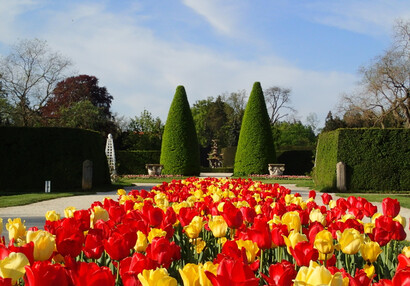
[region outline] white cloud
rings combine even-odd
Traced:
[[[236,26],[237,22],[236,17],[240,16],[238,15],[240,10],[232,4],[238,5],[238,1],[226,0],[183,0],[184,4],[206,19],[212,27],[216,29],[219,32],[226,35],[232,35],[237,32]]]
[[[408,1],[394,0],[387,1],[383,0],[374,0],[358,1],[354,0],[332,1],[326,1],[320,0],[318,1],[309,1],[303,6],[310,10],[307,14],[312,20],[320,23],[331,26],[363,34],[367,34],[375,36],[379,36],[385,34],[389,34],[396,18],[410,18],[410,5]]]
[[[20,28],[15,21],[15,18],[21,14],[26,12],[32,9],[37,6],[37,1],[33,0],[14,0],[12,1],[2,1],[0,8],[0,38],[2,42],[11,43],[15,41],[16,33]]]

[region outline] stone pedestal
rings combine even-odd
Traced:
[[[153,176],[157,176],[161,175],[162,169],[163,169],[163,165],[159,164],[146,164],[146,168],[148,171],[148,175]]]
[[[285,164],[268,164],[268,169],[271,176],[279,176],[283,175],[283,173],[285,169]]]
[[[82,189],[84,190],[88,190],[92,188],[93,167],[93,162],[89,160],[87,160],[83,162],[82,184]]]
[[[341,162],[338,162],[336,165],[336,185],[338,190],[342,192],[346,191],[347,190],[346,183],[346,167],[345,163]]]

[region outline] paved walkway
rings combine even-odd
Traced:
[[[5,228],[8,218],[14,218],[19,217],[26,221],[26,227],[38,226],[40,229],[45,224],[45,213],[49,210],[54,210],[64,216],[64,209],[67,207],[72,206],[78,209],[88,209],[92,203],[96,201],[102,201],[107,197],[114,199],[118,199],[116,189],[111,192],[103,192],[92,195],[77,196],[54,199],[23,206],[0,208],[0,218],[3,218],[3,235],[7,233]],[[292,190],[292,193],[299,192],[305,201],[308,197],[309,189],[304,187],[297,187],[293,184],[282,184],[283,186]],[[127,187],[125,191],[129,191],[133,189],[142,189],[149,190],[157,184],[147,183],[141,183],[131,187]],[[401,208],[400,215],[406,218],[406,222],[409,223],[410,213],[410,209]],[[320,205],[322,204],[321,196],[318,192],[315,202]],[[410,232],[408,224],[405,228],[407,235],[407,239],[410,240]],[[373,204],[377,206],[379,212],[382,212],[381,203],[373,202]],[[334,200],[339,199],[335,194],[331,194]]]

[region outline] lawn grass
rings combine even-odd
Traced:
[[[42,201],[49,200],[57,198],[74,196],[90,194],[94,194],[94,192],[57,192],[55,193],[30,193],[22,194],[8,195],[0,196],[0,208],[7,207],[25,205],[34,203]]]
[[[353,196],[360,197],[367,199],[370,202],[382,202],[383,198],[389,197],[393,199],[397,199],[400,203],[400,206],[406,208],[410,208],[410,194],[379,194],[359,193],[336,193],[337,196],[346,198],[353,195]]]

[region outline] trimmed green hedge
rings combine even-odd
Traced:
[[[346,164],[347,178],[347,189],[351,191],[368,190],[391,191],[410,191],[410,129],[340,129],[320,134],[317,150],[316,163],[314,174],[315,183],[322,188],[327,189],[334,189],[336,186],[336,163],[341,161]]]
[[[255,82],[247,104],[242,122],[235,159],[234,172],[235,176],[241,176],[253,174],[268,174],[268,163],[275,163],[276,156],[270,124],[269,117],[266,106],[265,100],[261,86],[259,82]]]
[[[31,191],[44,190],[44,185],[46,180],[51,180],[51,190],[81,188],[82,186],[82,165],[84,160],[91,160],[93,163],[93,187],[111,184],[107,161],[104,150],[105,142],[103,138],[99,133],[87,130],[66,128],[36,128],[14,127],[0,127],[0,158],[2,158],[2,167],[0,173],[0,191],[14,190]]]
[[[183,86],[178,86],[171,104],[166,122],[162,140],[160,163],[164,165],[163,174],[192,176],[193,175],[199,175],[200,171],[200,157],[199,146],[195,126],[185,90]]]
[[[146,164],[158,164],[160,161],[160,150],[138,150],[136,151],[116,151],[116,160],[118,167],[118,171],[117,171],[119,175],[134,174],[147,174],[147,171],[145,167]]]

